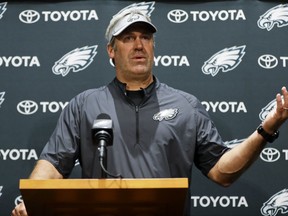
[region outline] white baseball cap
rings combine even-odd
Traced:
[[[105,36],[109,44],[111,41],[112,37],[117,36],[123,32],[126,28],[135,23],[142,22],[142,23],[146,23],[150,28],[152,33],[156,33],[157,29],[152,23],[150,17],[148,16],[140,10],[135,9],[131,10],[127,9],[128,10],[120,11],[118,14],[114,15],[110,22],[109,26],[107,28]]]

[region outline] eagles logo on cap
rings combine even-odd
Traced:
[[[157,29],[152,23],[150,17],[145,14],[140,10],[133,8],[134,9],[129,9],[122,11],[119,13],[113,16],[108,27],[106,31],[106,35],[105,35],[108,42],[109,44],[114,36],[117,36],[123,32],[126,28],[135,23],[139,22],[146,23],[151,29],[152,33],[156,33]]]

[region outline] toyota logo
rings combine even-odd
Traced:
[[[273,162],[277,161],[280,157],[280,153],[277,149],[273,148],[267,148],[263,149],[260,155],[260,157],[263,161],[268,162]]]
[[[33,114],[38,110],[38,106],[36,102],[29,100],[24,100],[26,101],[21,101],[23,102],[18,103],[17,108],[18,112],[24,115],[29,115]]]
[[[188,15],[186,11],[178,9],[177,9],[170,11],[167,15],[167,17],[171,22],[176,23],[182,23],[186,21],[187,21],[188,17]]]
[[[17,199],[14,200],[15,206],[23,202],[23,199],[21,195],[15,198]]]
[[[262,68],[267,69],[271,69],[277,66],[278,65],[278,61],[276,57],[272,55],[268,54],[267,54],[260,56],[258,59],[258,63]]]
[[[40,14],[37,11],[33,10],[26,10],[24,11],[19,14],[19,18],[23,23],[30,24],[37,22],[40,18]]]

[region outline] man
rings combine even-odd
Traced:
[[[113,121],[114,139],[113,146],[108,149],[108,169],[110,173],[119,173],[125,178],[151,178],[190,177],[193,163],[211,180],[223,186],[228,186],[236,180],[253,162],[259,155],[267,141],[271,142],[278,137],[278,128],[288,119],[288,93],[285,87],[282,88],[282,96],[278,93],[276,97],[277,104],[275,109],[270,113],[262,124],[242,143],[231,149],[226,147],[206,111],[195,97],[187,93],[172,88],[160,82],[152,73],[154,54],[154,34],[157,30],[148,17],[140,11],[134,10],[124,10],[115,15],[107,28],[106,37],[108,41],[107,50],[109,56],[115,65],[116,77],[109,85],[96,89],[88,90],[74,97],[61,115],[55,130],[45,147],[30,177],[32,179],[60,179],[68,177],[78,158],[82,168],[82,178],[100,178],[101,168],[93,162],[97,148],[93,141],[91,133],[93,122],[100,115],[104,113],[109,115]],[[12,212],[12,216],[27,215],[24,203],[20,203]]]

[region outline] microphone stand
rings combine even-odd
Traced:
[[[110,146],[113,144],[112,120],[110,118],[107,114],[100,114],[97,118],[97,120],[95,120],[92,128],[93,140],[97,145],[97,147],[99,155],[99,161],[101,168],[101,178],[107,178],[107,176],[109,176],[115,178],[122,178],[121,174],[114,175],[108,172],[107,169],[107,145]],[[92,174],[94,179],[96,176],[96,172],[95,168],[96,160],[96,152],[95,150],[94,157],[94,161]],[[105,117],[105,119],[100,119],[100,116]]]
[[[107,178],[107,149],[105,141],[101,140],[100,139],[98,147],[99,155],[99,160],[101,168],[101,178]]]

